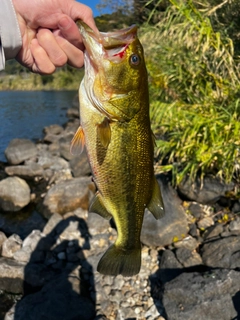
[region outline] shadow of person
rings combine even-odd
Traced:
[[[55,228],[39,241],[37,246],[31,256],[30,260],[26,266],[24,272],[24,294],[22,299],[18,301],[15,307],[14,320],[75,320],[79,319],[84,320],[90,320],[95,318],[95,306],[96,302],[94,280],[92,267],[87,261],[84,255],[84,250],[90,250],[90,235],[85,221],[79,217],[72,216],[58,223]],[[78,239],[74,238],[75,234],[79,234]]]
[[[234,307],[237,313],[237,317],[236,317],[233,319],[231,320],[240,320],[240,291],[238,291],[233,297],[233,299],[232,297]]]

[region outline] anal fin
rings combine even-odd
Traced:
[[[159,185],[155,177],[154,176],[153,186],[153,190],[152,197],[147,207],[156,219],[159,219],[164,216],[164,207],[161,193]]]
[[[89,212],[93,212],[98,214],[104,218],[109,220],[110,218],[111,220],[112,216],[106,209],[101,196],[99,192],[97,192],[93,198],[90,204],[89,208]]]

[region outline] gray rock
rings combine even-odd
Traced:
[[[190,236],[188,236],[182,240],[175,242],[174,245],[175,248],[185,248],[191,251],[196,249],[197,248],[199,244],[197,240],[194,238]]]
[[[239,263],[238,257],[235,253],[240,251],[240,237],[234,236],[230,236],[232,237],[229,237],[213,241],[204,244],[202,248],[202,259],[204,264],[210,267],[217,268],[235,268],[236,265],[240,266],[240,261]]]
[[[92,235],[108,233],[108,230],[110,226],[109,220],[104,219],[104,218],[99,215],[91,212],[88,214],[87,223],[89,229],[89,233]]]
[[[43,168],[38,164],[33,162],[26,165],[10,166],[5,168],[5,172],[10,176],[16,176],[20,177],[24,179],[31,179],[36,177],[37,176],[42,176],[44,171],[43,172]]]
[[[177,195],[175,191],[170,185],[164,176],[165,175],[160,175],[158,180],[160,184],[164,205],[165,213],[164,217],[157,221],[149,211],[146,212],[144,218],[141,236],[141,241],[145,244],[149,246],[163,246],[168,245],[172,243],[174,239],[181,239],[187,234],[188,230],[188,224],[186,216],[180,200]]]
[[[176,251],[176,256],[179,261],[185,268],[202,265],[202,261],[201,257],[197,252],[189,250],[185,248],[178,248]]]
[[[163,299],[164,306],[169,319],[174,320],[180,320],[184,319],[191,320],[218,320],[235,319],[237,315],[236,305],[234,301],[235,296],[239,290],[240,284],[240,276],[239,272],[226,270],[214,270],[210,272],[201,273],[183,273],[173,280],[165,284]]]
[[[45,235],[39,230],[33,230],[24,240],[22,244],[22,248],[29,247],[31,250],[32,253],[36,248],[39,242]]]
[[[74,156],[70,161],[70,166],[74,177],[89,176],[91,173],[91,169],[88,160],[86,151],[85,150],[78,156]]]
[[[0,257],[0,286],[1,290],[12,293],[16,294],[23,293],[24,272],[25,264],[26,263],[19,262],[12,259],[11,259]]]
[[[60,320],[58,319],[71,320],[77,319],[86,320],[92,320],[95,315],[95,308],[93,302],[83,295],[80,288],[82,287],[78,277],[65,274],[62,274],[57,277],[44,286],[40,291],[34,294],[28,295],[18,302],[15,308],[15,313],[14,320],[38,320],[42,319],[51,320]]]
[[[39,156],[38,159],[38,164],[42,166],[45,169],[60,170],[69,168],[69,163],[65,160],[62,158],[57,156],[53,156],[50,154],[46,152],[44,154]]]
[[[59,184],[55,185],[49,189],[44,199],[43,204],[43,215],[47,218],[51,217],[52,214],[57,213],[62,215],[66,213],[74,210],[80,207],[84,209],[88,209],[89,203],[90,190],[89,188],[91,184],[91,178],[77,178],[65,181],[60,182]]]
[[[60,155],[65,159],[69,161],[70,160],[75,157],[70,151],[71,143],[71,142],[73,138],[73,133],[71,132],[67,132],[64,136],[63,135],[59,141],[59,147]]]
[[[13,139],[9,144],[5,151],[5,155],[7,160],[10,164],[16,165],[28,159],[35,157],[37,153],[37,149],[34,143],[31,141],[27,139]]]
[[[14,252],[18,251],[22,246],[22,241],[20,237],[16,234],[13,234],[3,242],[2,247],[2,256],[5,257],[9,258],[13,257]]]
[[[203,218],[197,222],[197,225],[199,229],[203,230],[213,225],[214,225],[214,221],[212,217],[205,217]]]
[[[63,127],[57,124],[54,124],[46,127],[44,127],[43,131],[45,134],[49,134],[58,135],[62,133],[64,129],[63,128]]]
[[[50,233],[63,219],[61,215],[57,213],[54,213],[50,218],[45,226],[43,230],[43,233],[46,235]]]
[[[25,262],[25,263],[30,261],[30,259],[32,251],[30,246],[26,246],[13,253],[13,259],[20,262]]]
[[[170,250],[164,250],[161,257],[159,270],[157,272],[157,278],[159,277],[162,282],[164,283],[168,282],[176,277],[180,274],[182,273],[183,266],[181,264],[176,258],[175,254]]]
[[[233,183],[225,184],[216,178],[211,176],[206,176],[201,183],[201,178],[197,178],[194,182],[188,177],[182,180],[178,187],[179,193],[189,200],[195,201],[199,203],[205,203],[205,204],[217,202],[220,198],[225,196],[227,192],[233,191],[235,184]]]
[[[5,234],[3,233],[5,232],[0,231],[0,254],[1,252],[2,244],[3,244],[6,239],[7,241],[7,238]]]
[[[79,118],[79,109],[75,108],[69,108],[67,112],[67,117],[70,118]]]
[[[4,210],[5,211],[18,211],[22,208],[29,204],[31,199],[30,194],[30,189],[28,185],[25,180],[22,179],[17,177],[11,177],[1,180],[0,182],[0,208]]]
[[[236,234],[236,235],[240,234],[240,217],[237,217],[236,219],[230,222],[229,226],[229,230],[232,234]]]
[[[206,239],[212,239],[210,238],[218,237],[223,231],[223,225],[218,223],[216,224],[215,225],[208,228],[206,230],[203,235],[203,238]]]

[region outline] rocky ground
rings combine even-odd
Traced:
[[[145,215],[142,233],[142,268],[139,274],[131,278],[103,276],[95,270],[100,257],[107,248],[116,238],[116,231],[112,222],[107,221],[95,214],[87,211],[89,202],[95,191],[85,153],[80,156],[72,156],[69,151],[70,141],[79,124],[77,107],[68,109],[69,121],[64,127],[53,125],[44,129],[45,136],[42,141],[35,143],[29,140],[17,139],[11,141],[5,153],[7,162],[0,164],[0,298],[0,319],[10,320],[38,320],[42,319],[57,320],[131,320],[165,320],[227,320],[240,319],[240,201],[233,198],[235,183],[226,185],[211,177],[207,177],[201,184],[198,180],[193,185],[187,180],[183,181],[177,190],[172,188],[170,179],[166,174],[157,177],[162,190],[166,212],[164,217],[157,222],[148,211]]]

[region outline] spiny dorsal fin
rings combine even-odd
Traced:
[[[154,176],[154,181],[152,197],[148,205],[147,206],[149,210],[157,220],[164,216],[164,207],[160,189],[159,185],[155,177]]]
[[[71,146],[70,149],[71,154],[76,155],[77,155],[81,154],[84,148],[85,143],[85,139],[83,130],[81,126],[80,125],[74,136],[71,142]]]
[[[107,148],[111,140],[111,129],[110,127],[109,120],[105,117],[103,121],[99,124],[97,126],[97,133],[100,141],[104,148]]]
[[[110,218],[111,220],[112,216],[106,209],[101,196],[99,192],[97,192],[93,198],[90,204],[89,208],[89,212],[93,212],[98,214],[104,218],[109,220]]]

